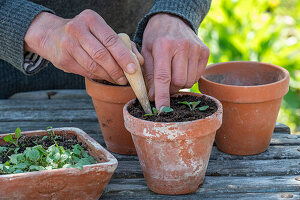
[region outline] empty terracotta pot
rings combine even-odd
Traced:
[[[222,120],[222,106],[220,102],[214,98],[207,96],[215,101],[218,108],[215,113],[206,118],[193,121],[181,122],[173,122],[169,123],[148,121],[137,118],[131,115],[127,110],[128,106],[134,103],[136,99],[131,100],[125,105],[124,110],[125,127],[131,132],[145,179],[149,188],[156,193],[165,194],[184,194],[194,192],[200,187],[203,182],[211,151],[216,131],[220,127]],[[189,93],[181,93],[196,96],[200,96],[203,94]]]
[[[217,131],[216,138],[217,147],[222,151],[230,154],[241,155],[251,155],[260,153],[266,151],[269,145],[275,125],[281,102],[284,95],[288,92],[289,86],[289,74],[287,70],[275,65],[257,62],[239,61],[214,64],[208,66],[203,76],[199,81],[199,90],[203,93],[213,96],[221,101],[224,109],[223,122],[221,128]]]
[[[136,155],[135,148],[130,134],[124,126],[123,111],[124,104],[135,97],[134,93],[130,86],[116,86],[103,84],[86,78],[85,80],[86,88],[87,93],[91,96],[98,119],[101,129],[102,134],[104,138],[106,146],[110,151],[121,154]]]
[[[56,134],[60,135],[65,134],[70,137],[76,136],[78,141],[81,142],[87,146],[89,153],[93,158],[99,162],[95,164],[83,166],[82,170],[74,168],[66,168],[40,171],[14,174],[0,175],[0,199],[14,200],[35,199],[57,199],[55,200],[81,199],[92,200],[99,199],[116,168],[118,163],[116,159],[106,150],[86,133],[77,128],[56,128],[58,129],[53,129]],[[39,130],[41,131],[32,131],[22,132],[22,135],[32,136],[37,135],[43,136],[49,134],[45,131]],[[7,134],[0,135],[0,142],[1,144],[5,143],[4,138]]]

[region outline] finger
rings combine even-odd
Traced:
[[[198,63],[200,55],[200,47],[201,46],[193,44],[195,45],[191,45],[191,47],[189,50],[188,60],[187,79],[186,86],[185,84],[184,88],[190,88],[198,81],[197,77],[198,71]]]
[[[92,59],[92,60],[96,62],[100,67],[94,67],[96,66],[95,62],[92,66],[91,64],[86,67],[90,67],[87,70],[91,72],[93,74],[100,77],[103,72],[101,69],[101,66],[109,75],[113,81],[121,85],[125,85],[127,84],[127,80],[122,70],[110,54],[108,50],[90,33],[86,33],[78,37],[79,43]]]
[[[154,101],[155,100],[154,97],[154,62],[153,57],[150,51],[145,49],[143,49],[142,52],[144,56],[145,62],[143,69],[144,73],[144,77],[146,85],[149,90],[148,95],[150,101]]]
[[[94,12],[94,14],[90,16],[86,22],[89,24],[89,28],[91,32],[103,45],[110,53],[121,68],[128,73],[131,74],[135,73],[137,69],[137,67],[135,63],[135,59],[134,57],[129,50],[121,40],[118,35],[114,32],[112,28],[107,25],[107,24],[101,16]]]
[[[201,50],[198,62],[197,79],[195,80],[199,80],[201,76],[204,72],[208,61],[210,52],[207,46],[203,44],[204,46],[201,47]]]
[[[170,48],[171,49],[172,49],[171,44],[167,41],[164,41],[154,44],[152,55],[153,53],[154,63],[154,71],[155,99],[156,109],[160,109],[164,106],[170,107],[170,94],[169,90],[171,79],[171,58],[172,60]]]
[[[94,61],[81,47],[82,46],[77,45],[76,47],[69,50],[69,54],[74,58],[79,65],[82,68],[77,70],[85,74],[83,75],[90,78],[93,77],[93,79],[102,80],[106,80],[112,83],[116,83],[101,66]],[[97,71],[97,75],[96,75],[90,72],[93,71]],[[99,68],[96,70],[90,70],[94,68]]]
[[[135,55],[136,55],[138,60],[140,64],[140,66],[143,66],[144,64],[144,58],[143,57],[138,50],[137,51],[136,44],[133,42],[131,42],[132,50]]]
[[[181,89],[182,88],[186,85],[187,79],[188,61],[188,54],[189,44],[187,43],[183,43],[185,44],[180,44],[180,45],[175,52],[175,55],[172,60],[172,80],[171,85],[173,85],[177,88]]]

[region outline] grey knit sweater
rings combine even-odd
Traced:
[[[29,52],[24,52],[24,37],[29,26],[34,17],[41,12],[45,11],[54,13],[59,16],[66,18],[72,18],[85,9],[91,9],[99,13],[116,32],[125,32],[134,38],[135,42],[141,45],[143,33],[148,21],[153,14],[162,12],[176,15],[187,21],[196,33],[198,28],[208,11],[210,6],[210,0],[154,0],[153,2],[148,0],[83,0],[55,0],[51,1],[43,0],[36,0],[32,1],[22,0],[0,0],[0,98],[7,98],[13,94],[19,92],[48,89],[63,89],[84,88],[84,79],[77,75],[65,73],[57,69],[42,58]]]

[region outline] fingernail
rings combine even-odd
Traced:
[[[126,69],[127,73],[128,73],[132,74],[136,72],[136,65],[133,63],[129,63],[126,67]]]
[[[127,79],[124,77],[122,77],[118,79],[117,82],[118,84],[123,85],[127,84]]]

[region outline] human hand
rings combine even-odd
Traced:
[[[190,27],[181,19],[172,15],[160,13],[150,18],[143,35],[142,54],[145,60],[144,70],[145,76],[145,80],[149,89],[149,96],[150,100],[155,100],[156,106],[158,108],[165,106],[170,106],[170,94],[177,93],[179,89],[192,87],[200,78],[205,69],[209,56],[209,49],[198,37]]]
[[[34,52],[53,63],[54,66],[66,72],[78,74],[89,78],[101,80],[106,80],[110,82],[122,85],[128,84],[124,74],[123,70],[130,74],[135,73],[137,67],[133,56],[117,35],[112,28],[108,26],[102,17],[92,10],[85,10],[72,19],[64,19],[49,13],[45,12],[40,13],[32,22],[25,36],[25,43],[24,47],[26,51]],[[141,64],[143,64],[143,59],[132,41],[132,47],[133,51],[137,56]]]

